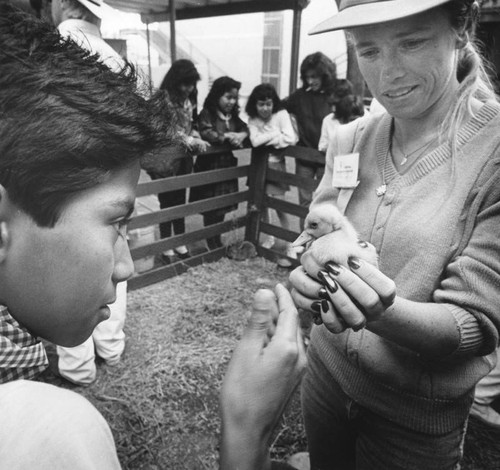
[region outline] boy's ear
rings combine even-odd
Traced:
[[[4,261],[7,254],[9,243],[9,236],[8,219],[7,215],[9,211],[9,202],[6,189],[3,185],[0,185],[0,264]]]

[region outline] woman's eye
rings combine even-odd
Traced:
[[[358,54],[360,57],[368,59],[373,58],[377,55],[378,51],[377,49],[366,49],[364,50],[358,51]]]
[[[417,49],[418,48],[422,45],[424,44],[425,40],[419,39],[414,39],[416,40],[411,40],[405,41],[402,45],[403,48],[409,50]]]

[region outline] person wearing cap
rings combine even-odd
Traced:
[[[71,348],[56,346],[57,356],[57,372],[66,379],[78,385],[88,385],[96,380],[97,374],[95,359],[96,354],[106,361],[107,365],[114,366],[118,364],[125,349],[125,334],[123,330],[126,318],[127,298],[127,281],[117,285],[117,299],[111,306],[111,315],[110,319],[99,324],[91,337],[82,344]],[[102,0],[52,0],[52,19],[62,36],[71,39],[83,48],[97,54],[102,62],[115,72],[119,72],[124,67],[124,60],[112,47],[105,42],[100,33],[101,18],[106,8]]]
[[[341,0],[338,13],[313,29],[313,34],[345,29],[356,51],[361,73],[374,97],[386,111],[369,115],[340,128],[327,150],[325,174],[315,194],[311,207],[324,202],[335,202],[357,229],[362,240],[372,244],[379,254],[378,268],[354,257],[347,266],[319,264],[312,249],[301,257],[301,266],[290,274],[295,305],[307,310],[322,296],[322,325],[314,326],[308,351],[308,371],[302,383],[302,405],[312,469],[368,469],[373,470],[420,469],[459,469],[463,443],[476,383],[495,366],[500,326],[500,237],[500,107],[473,41],[479,5],[473,0]],[[360,165],[351,185],[339,183],[338,162]]]
[[[119,54],[107,43],[103,40],[100,30],[101,20],[106,11],[112,10],[106,6],[102,0],[52,0],[51,6],[52,19],[62,36],[71,38],[82,47],[98,54],[103,62],[114,71],[119,71],[123,65],[123,60]]]

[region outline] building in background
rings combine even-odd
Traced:
[[[199,85],[199,102],[201,106],[211,84],[216,77],[228,75],[242,82],[241,101],[242,106],[253,87],[263,81],[269,81],[275,85],[282,98],[289,94],[292,27],[293,13],[289,10],[280,12],[247,14],[176,21],[176,36],[177,58],[191,58],[203,77]],[[151,78],[152,87],[158,87],[170,65],[169,23],[154,23],[147,26],[141,22],[139,15],[117,12],[117,14],[103,20],[102,29],[105,38],[126,40],[127,58],[139,66],[144,75]],[[307,54],[320,50],[337,62],[339,75],[344,76],[346,67],[344,35],[341,31],[317,36],[308,36],[307,32],[316,24],[326,17],[334,14],[337,8],[334,0],[311,0],[310,4],[303,10],[300,43],[299,64]],[[150,47],[148,52],[148,35]]]

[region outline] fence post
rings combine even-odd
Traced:
[[[261,216],[264,209],[265,186],[267,174],[267,163],[269,151],[267,147],[252,148],[251,155],[251,161],[248,180],[249,192],[249,197],[247,209],[247,221],[245,235],[245,239],[257,246],[259,240]]]

